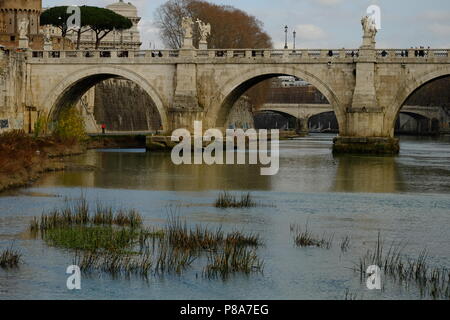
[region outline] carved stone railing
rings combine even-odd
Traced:
[[[412,48],[410,49],[380,49],[376,50],[377,58],[387,60],[402,60],[409,61],[413,60],[422,61],[430,59],[444,60],[448,60],[450,57],[450,49],[436,49],[420,48],[418,49]]]
[[[284,62],[324,62],[326,63],[333,62],[351,63],[359,60],[359,49],[300,49],[296,50],[270,49],[210,49],[206,50],[94,50],[72,51],[29,51],[28,55],[31,61],[71,63],[75,62],[80,63],[84,61],[95,60],[99,62],[107,62],[112,59],[120,61],[122,60],[155,63],[161,62],[168,63],[175,59],[174,62],[186,60],[213,63],[238,62],[245,63],[258,62],[262,59],[270,60],[276,63],[277,61]],[[378,62],[394,62],[398,63],[438,61],[445,62],[450,61],[450,49],[376,49],[375,56]]]

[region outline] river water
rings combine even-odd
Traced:
[[[24,264],[17,270],[0,270],[0,299],[292,299],[344,299],[347,289],[361,299],[421,299],[419,292],[414,287],[407,289],[388,278],[382,278],[384,290],[368,290],[365,283],[352,269],[366,250],[373,247],[379,232],[386,243],[400,242],[405,245],[404,254],[415,258],[424,248],[428,249],[428,262],[434,266],[450,267],[450,137],[430,138],[405,137],[401,139],[401,155],[394,157],[347,156],[334,157],[331,153],[332,135],[312,135],[306,138],[280,142],[280,170],[277,176],[261,176],[259,166],[208,166],[204,165],[174,166],[168,154],[150,154],[140,150],[93,150],[76,158],[77,162],[98,167],[95,171],[70,171],[47,174],[31,187],[4,194],[0,198],[0,248],[13,246],[22,252]],[[225,281],[205,279],[195,266],[181,275],[152,276],[147,282],[138,277],[114,279],[105,274],[82,276],[82,290],[69,291],[66,287],[66,267],[72,264],[72,252],[47,246],[43,241],[30,238],[26,231],[31,217],[64,204],[64,198],[78,198],[82,192],[92,204],[98,201],[118,207],[138,209],[144,217],[145,224],[151,226],[163,226],[168,215],[168,207],[175,208],[191,225],[220,226],[225,230],[236,230],[260,234],[265,245],[257,250],[264,263],[264,272],[248,275],[235,275]],[[316,234],[334,234],[334,243],[331,249],[294,247],[290,224],[306,225]],[[212,204],[221,190],[237,192],[250,191],[256,200],[265,205],[254,208],[234,209],[216,209]],[[351,236],[350,246],[347,252],[340,251],[339,242],[344,236]]]

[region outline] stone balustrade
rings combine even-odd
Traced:
[[[76,61],[93,59],[106,62],[112,59],[135,61],[150,63],[153,62],[160,63],[162,59],[166,63],[181,61],[194,60],[199,63],[204,62],[210,63],[213,61],[219,63],[226,61],[241,62],[248,63],[254,61],[259,63],[262,59],[274,62],[278,60],[281,62],[310,62],[314,63],[321,62],[340,62],[347,63],[360,61],[359,49],[300,49],[296,50],[252,49],[210,49],[208,50],[141,50],[137,51],[125,50],[100,50],[78,51],[29,51],[29,58],[33,61],[47,62],[56,60],[60,63]],[[379,49],[374,51],[376,59],[381,62],[424,62],[437,61],[441,62],[449,59],[449,53],[450,49]]]

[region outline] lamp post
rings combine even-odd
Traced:
[[[285,29],[285,45],[284,49],[288,49],[287,41],[288,27],[286,24]]]
[[[293,50],[297,49],[296,48],[296,32],[294,29],[293,34]]]
[[[67,35],[67,31],[66,22],[63,22],[62,25],[62,32],[61,36],[62,40],[62,49],[64,52],[65,48],[65,36]],[[62,19],[62,17],[58,17],[59,22],[61,23]],[[66,33],[64,36],[64,32]],[[61,48],[60,49],[61,51]]]

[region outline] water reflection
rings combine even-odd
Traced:
[[[405,189],[395,157],[374,157],[352,156],[341,156],[336,158],[337,164],[337,172],[333,187],[333,191],[359,192],[376,193],[394,193]]]
[[[396,157],[331,156],[332,135],[313,135],[303,139],[281,142],[280,174],[272,177],[260,176],[260,166],[173,166],[169,154],[151,154],[138,150],[101,150],[91,151],[77,158],[78,163],[97,166],[97,171],[71,171],[46,174],[33,188],[0,196],[0,247],[10,246],[12,239],[16,239],[15,245],[22,251],[26,264],[17,272],[3,272],[0,268],[0,298],[129,299],[270,299],[343,299],[346,288],[361,293],[364,299],[419,299],[417,292],[400,289],[388,282],[384,292],[367,292],[365,285],[349,268],[373,245],[380,231],[388,244],[393,240],[408,244],[406,254],[414,257],[426,247],[432,263],[438,266],[448,266],[450,262],[448,251],[449,234],[448,221],[450,182],[450,139],[444,138],[424,141],[410,138],[402,140],[402,153]],[[163,225],[167,218],[167,205],[181,205],[179,213],[192,225],[199,224],[223,228],[228,231],[241,230],[260,234],[266,245],[259,252],[265,263],[264,275],[248,277],[238,276],[227,282],[206,280],[198,276],[203,270],[193,269],[182,276],[170,276],[163,279],[153,278],[149,285],[139,279],[110,279],[105,276],[83,277],[83,291],[76,293],[67,291],[65,269],[74,260],[70,252],[50,247],[41,241],[31,240],[23,236],[32,217],[62,205],[64,198],[79,198],[80,187],[85,188],[88,201],[94,207],[98,200],[115,207],[134,208],[142,213],[147,226]],[[308,224],[316,234],[335,233],[336,245],[330,250],[300,249],[293,246],[289,227],[291,223]],[[250,190],[257,201],[275,205],[270,206],[229,210],[219,210],[212,205],[217,196],[216,190]],[[351,250],[345,254],[341,253],[337,242],[345,236],[351,236]]]
[[[447,137],[426,141],[409,138],[402,141],[402,153],[398,156],[377,157],[348,155],[336,157],[331,154],[332,135],[313,135],[299,140],[284,141],[280,142],[280,172],[275,176],[260,176],[260,165],[173,165],[168,153],[146,153],[141,150],[104,150],[90,151],[76,160],[81,163],[96,166],[99,170],[82,172],[63,172],[47,175],[38,182],[38,186],[88,187],[175,191],[248,190],[293,192],[362,192],[366,193],[431,192],[437,193],[450,191],[450,143]]]

